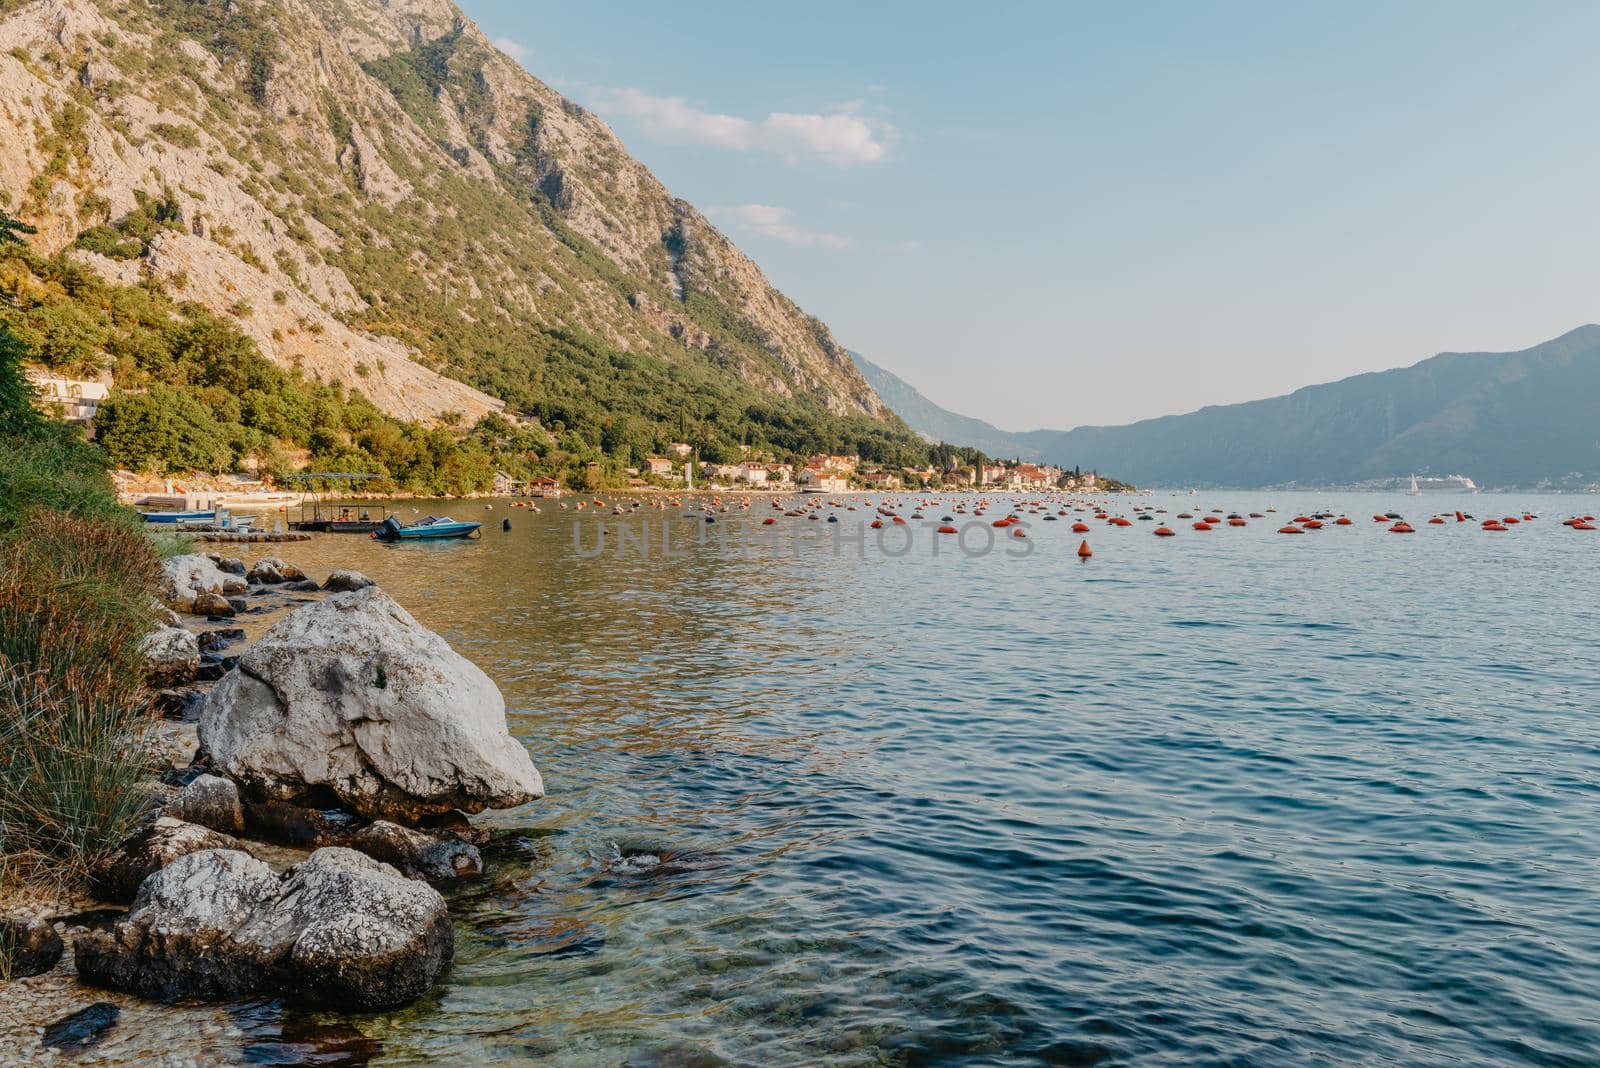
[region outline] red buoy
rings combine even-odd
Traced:
[[[1083,533],[1087,533],[1090,529],[1088,525],[1080,521],[1073,523],[1071,530],[1074,532]]]
[[[1086,540],[1082,540],[1076,554],[1081,559],[1087,559],[1093,555],[1092,551]]]
[[[1283,534],[1302,534],[1303,531],[1300,527],[1292,525],[1287,525],[1278,529],[1278,533]]]
[[[1414,533],[1414,528],[1408,523],[1402,520],[1395,523],[1388,531],[1392,533]]]
[[[943,525],[938,528],[938,533],[943,534],[955,534],[958,532],[956,527],[952,525]]]
[[[1155,536],[1162,537],[1171,537],[1175,535],[1175,532],[1169,528],[1163,526],[1156,528],[1153,532]]]

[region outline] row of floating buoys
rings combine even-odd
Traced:
[[[1011,529],[1013,538],[1027,538],[1027,532],[1021,525],[1032,515],[1046,521],[1071,518],[1071,531],[1081,535],[1089,532],[1088,515],[1115,527],[1127,527],[1168,514],[1168,509],[1134,505],[1130,517],[1114,513],[1108,504],[1075,498],[1010,500],[986,497],[976,500],[942,499],[861,501],[861,508],[877,512],[870,526],[877,531],[891,523],[904,525],[907,521],[900,511],[914,508],[910,518],[923,521],[925,512],[943,505],[952,509],[936,529],[940,535],[957,535],[956,516],[984,517],[986,512],[1006,511],[990,524],[997,530]],[[845,500],[820,498],[792,502],[777,496],[768,503],[776,514],[838,524],[842,513],[859,510]],[[1190,520],[1194,532],[1210,532],[1221,526],[1248,527],[1246,515],[1213,507],[1177,513],[1177,518]],[[1277,529],[1279,533],[1301,535],[1330,525],[1353,526],[1351,517],[1326,511],[1303,513]],[[714,522],[713,511],[728,512],[731,508],[716,496],[707,503],[690,499],[688,517]],[[1482,523],[1485,530],[1502,532],[1537,517],[1531,512],[1492,518]],[[1415,533],[1415,528],[1396,511],[1372,515],[1373,522],[1385,524],[1389,533]],[[1437,515],[1425,520],[1432,525],[1444,525],[1453,516],[1459,524],[1475,518],[1460,511]],[[1594,516],[1575,516],[1564,523],[1576,530],[1595,530]],[[1162,524],[1151,530],[1156,537],[1176,537],[1176,528]],[[638,502],[614,502],[612,515],[641,507]],[[1262,519],[1278,510],[1269,507],[1262,512],[1249,512],[1249,519]],[[576,507],[602,507],[603,500],[577,501]],[[1092,554],[1085,539],[1080,542],[1079,555],[1085,560]],[[777,515],[766,517],[761,526],[776,525]],[[748,510],[748,500],[732,507]],[[651,501],[648,507],[663,508],[667,505]],[[678,507],[682,500],[674,499],[669,503]]]

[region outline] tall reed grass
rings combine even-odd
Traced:
[[[141,783],[150,773],[144,736],[151,721],[142,676],[141,640],[155,622],[150,593],[159,577],[159,559],[143,533],[118,522],[45,512],[33,515],[25,536],[0,544],[0,853],[36,871],[47,870],[69,882],[82,876],[93,861],[124,837],[149,806]]]
[[[105,456],[76,429],[40,417],[20,365],[30,355],[20,340],[0,326],[0,884],[20,876],[45,877],[64,884],[80,880],[94,861],[121,840],[150,807],[142,783],[151,770],[145,736],[151,721],[140,645],[155,623],[154,593],[161,567],[157,550],[131,511],[119,506],[106,472]]]

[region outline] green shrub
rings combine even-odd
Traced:
[[[60,424],[42,423],[35,432],[0,434],[0,541],[23,529],[32,513],[45,509],[132,527],[138,522],[129,510],[120,506],[105,476],[104,455],[85,441],[78,429]]]
[[[172,145],[182,148],[194,148],[200,146],[201,140],[198,131],[191,125],[184,123],[175,124],[167,123],[156,123],[151,128],[152,132]]]

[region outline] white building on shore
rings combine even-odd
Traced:
[[[93,419],[99,407],[109,396],[109,385],[102,381],[73,379],[28,367],[24,373],[36,392],[37,403],[42,408],[69,422],[85,423]]]

